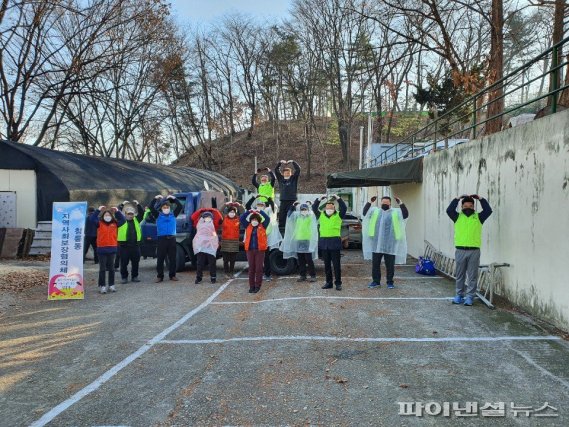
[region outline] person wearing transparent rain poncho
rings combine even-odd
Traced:
[[[271,250],[280,248],[283,238],[279,228],[277,213],[278,208],[270,197],[258,196],[252,196],[245,206],[247,211],[252,209],[265,212],[270,219],[270,223],[266,230],[268,248],[265,252],[264,256],[263,271],[263,281],[271,281],[271,274],[270,259],[269,259]]]
[[[370,206],[378,199],[374,196],[364,207],[363,213],[364,215],[362,227],[362,246],[364,259],[372,261],[372,281],[367,287],[372,288],[380,287],[381,273],[381,259],[385,259],[387,277],[386,280],[388,289],[394,289],[393,281],[395,264],[405,264],[407,256],[407,245],[405,229],[406,221],[409,214],[407,209],[400,199],[395,198],[401,208],[391,208],[391,197],[384,196],[381,200],[381,208]]]
[[[295,202],[289,209],[288,215],[286,223],[285,234],[281,248],[284,259],[293,258],[297,258],[299,266],[300,277],[297,282],[302,282],[307,280],[307,271],[310,276],[309,282],[316,282],[316,276],[314,264],[314,260],[318,258],[318,221],[315,215],[307,204],[302,204]]]
[[[195,283],[197,284],[202,281],[203,270],[206,262],[209,264],[209,268],[211,283],[216,283],[216,255],[219,244],[219,240],[214,223],[214,217],[212,213],[208,211],[204,211],[201,215],[197,223],[197,229],[196,234],[192,241],[194,254],[196,254],[197,262],[197,267]]]

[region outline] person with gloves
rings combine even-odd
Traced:
[[[258,195],[268,198],[274,199],[275,195],[275,184],[276,178],[274,172],[271,171],[270,168],[259,168],[256,174],[253,174],[252,179],[252,184],[257,190]],[[262,174],[259,182],[257,174]]]
[[[318,220],[312,211],[306,203],[296,202],[290,207],[285,230],[285,234],[281,248],[284,259],[293,258],[297,258],[299,267],[300,276],[297,282],[303,282],[307,280],[307,272],[310,277],[309,282],[316,282],[316,276],[314,260],[318,258]]]
[[[394,289],[394,278],[395,264],[405,264],[407,257],[407,244],[405,230],[406,220],[409,215],[407,208],[399,198],[395,198],[399,208],[392,208],[390,196],[381,197],[380,208],[371,206],[378,198],[374,197],[364,206],[363,213],[362,236],[362,246],[364,259],[372,261],[372,281],[367,287],[372,288],[381,287],[381,260],[385,258],[387,289]]]
[[[176,254],[177,250],[176,243],[176,218],[183,208],[182,204],[172,194],[164,198],[160,195],[155,197],[155,202],[149,206],[152,214],[156,219],[158,244],[157,249],[157,276],[156,283],[162,282],[164,278],[164,263],[167,255],[169,262],[169,278],[173,281],[178,281],[176,274]],[[176,206],[172,213],[172,205]]]
[[[118,241],[121,255],[120,258],[120,265],[121,283],[128,283],[128,264],[131,263],[131,278],[132,282],[141,282],[138,277],[139,271],[139,264],[141,256],[140,245],[142,238],[142,233],[140,223],[144,216],[144,210],[137,200],[133,200],[134,207],[126,200],[119,208],[119,210],[124,210],[126,221],[118,230]]]
[[[262,285],[263,275],[263,262],[265,253],[268,248],[268,240],[266,230],[270,223],[270,217],[263,211],[250,210],[243,213],[240,218],[241,223],[245,229],[244,244],[249,266],[249,293],[255,293],[259,292]]]
[[[197,259],[197,266],[195,284],[201,283],[203,276],[203,272],[206,262],[209,266],[211,284],[216,282],[216,256],[219,245],[219,240],[214,221],[214,216],[212,212],[204,209],[201,214],[196,224],[196,233],[192,241],[193,251]]]
[[[118,242],[117,238],[118,234],[118,230],[125,222],[125,218],[121,212],[115,207],[107,209],[105,206],[101,206],[92,213],[91,218],[99,218],[97,233],[97,251],[99,262],[99,271],[98,284],[100,293],[105,294],[109,291],[116,292],[115,279],[114,261],[117,250]],[[105,280],[106,272],[108,276],[107,283]]]
[[[492,213],[492,209],[486,199],[475,194],[473,195],[463,195],[452,200],[446,211],[447,214],[454,223],[454,236],[456,273],[456,294],[453,300],[453,304],[463,304],[466,306],[472,306],[477,289],[478,271],[480,263],[480,251],[482,240],[482,226]],[[483,211],[478,213],[475,208],[475,200],[479,201]],[[458,203],[461,202],[461,213],[457,212]]]
[[[240,227],[240,221],[239,216],[244,213],[245,209],[242,205],[236,202],[225,203],[222,213],[224,216],[222,224],[221,239],[221,250],[223,258],[224,272],[226,276],[233,276],[236,258],[239,251]]]

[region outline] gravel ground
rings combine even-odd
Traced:
[[[45,415],[52,426],[311,425],[465,425],[568,425],[569,391],[569,345],[538,322],[507,307],[489,310],[479,302],[472,308],[450,304],[454,283],[442,278],[417,277],[412,266],[396,267],[396,289],[367,289],[370,266],[357,251],[348,251],[343,258],[344,290],[322,290],[323,265],[317,262],[318,283],[296,283],[296,277],[279,278],[264,284],[259,294],[248,294],[245,276],[211,285],[206,274],[203,284],[194,285],[195,272],[179,273],[180,282],[152,283],[155,273],[153,259],[141,262],[141,284],[118,285],[118,293],[99,296],[96,291],[97,266],[88,261],[85,267],[86,297],[84,301],[47,301],[46,286],[25,285],[15,291],[3,289],[0,301],[0,426],[28,425]],[[24,262],[0,260],[0,280],[17,271],[23,281],[42,280],[48,269],[48,262]],[[515,415],[510,405],[540,408],[546,402],[557,410],[542,412],[557,417]],[[421,416],[401,415],[402,402],[431,403]],[[464,407],[468,401],[479,405],[474,417],[459,417],[452,409],[453,401]],[[504,417],[485,417],[481,407],[487,403],[505,403]],[[450,415],[428,415],[445,402],[449,402]],[[65,407],[51,411],[65,401]],[[125,360],[121,369],[112,369]],[[112,373],[96,382],[107,371]]]

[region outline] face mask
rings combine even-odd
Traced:
[[[381,207],[382,210],[386,210],[385,211],[390,209],[390,206],[386,204],[382,204]]]
[[[285,180],[289,180],[290,179],[290,175],[288,176],[284,175],[286,176],[283,176]]]
[[[257,209],[262,210],[264,210],[266,207],[267,206],[261,205],[257,205]]]
[[[170,213],[170,209],[168,208],[164,209],[162,211],[165,215],[169,215]]]
[[[251,225],[254,227],[258,226],[259,224],[260,223],[256,220],[252,220],[254,221],[251,221]]]
[[[105,215],[103,218],[105,222],[111,222],[112,218],[110,215]]]
[[[204,218],[204,222],[207,223],[211,222],[211,218]]]
[[[229,212],[228,215],[230,218],[234,218],[235,217],[235,213],[233,212]]]
[[[301,215],[306,216],[308,215],[308,211],[304,210],[302,212],[301,210]]]
[[[461,211],[468,217],[470,216],[475,212],[474,209],[466,208]]]
[[[325,212],[328,216],[331,216],[335,211],[332,209],[326,209]]]

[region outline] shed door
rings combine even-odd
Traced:
[[[14,228],[17,226],[16,205],[16,192],[6,191],[2,191],[0,194],[0,228]]]

